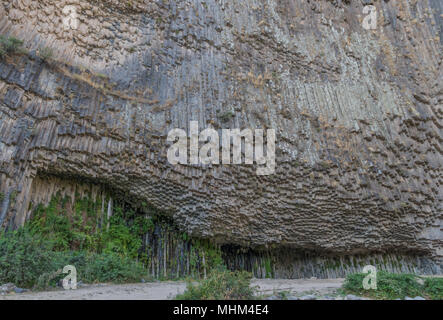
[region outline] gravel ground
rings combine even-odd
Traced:
[[[115,285],[108,284],[85,285],[76,290],[67,290],[59,289],[50,291],[36,292],[27,292],[19,294],[12,293],[0,296],[0,300],[39,300],[43,299],[48,300],[159,300],[172,299],[175,295],[184,291],[186,287],[186,283],[182,281],[164,281],[160,282]],[[342,285],[343,279],[256,279],[252,281],[252,286],[258,286],[259,293],[265,295],[271,295],[275,292],[289,292],[294,296],[300,296],[304,294],[313,293],[317,295],[326,295],[331,294]]]

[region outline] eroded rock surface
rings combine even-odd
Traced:
[[[55,192],[58,188],[39,187],[37,177],[56,176],[60,179],[72,179],[112,190],[134,203],[145,201],[170,215],[179,228],[196,238],[207,238],[218,243],[260,249],[311,250],[320,254],[341,255],[389,253],[429,258],[427,273],[439,273],[442,260],[442,106],[442,6],[440,1],[373,1],[378,13],[376,30],[366,30],[361,27],[363,3],[359,1],[223,0],[149,1],[96,1],[2,0],[0,6],[0,32],[23,39],[29,53],[9,56],[0,61],[0,220],[4,226],[18,227],[31,215],[30,204]],[[173,127],[187,129],[191,120],[199,121],[199,128],[274,128],[277,133],[277,163],[275,175],[257,176],[255,167],[250,165],[189,166],[168,164],[166,136]],[[76,7],[78,29],[64,29],[65,5]],[[54,48],[54,56],[45,62],[40,57],[44,47]]]

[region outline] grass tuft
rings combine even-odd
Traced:
[[[196,284],[191,281],[188,281],[186,291],[182,294],[176,296],[176,300],[243,300],[254,299],[255,288],[251,288],[251,282],[252,274],[245,271],[237,271],[233,272],[228,270],[224,267],[220,267],[212,270],[206,279],[200,281]]]
[[[443,278],[425,278],[412,274],[397,274],[380,271],[377,274],[377,289],[364,290],[363,285],[363,279],[368,275],[363,273],[357,273],[348,275],[342,288],[343,294],[353,294],[378,299],[403,299],[407,296],[412,297],[420,296],[429,299],[443,299]]]

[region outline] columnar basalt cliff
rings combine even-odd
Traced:
[[[440,273],[443,254],[442,215],[442,124],[443,80],[442,53],[443,6],[440,0],[368,1],[234,0],[127,0],[0,0],[0,34],[22,39],[27,51],[5,55],[0,62],[0,222],[4,228],[15,228],[27,221],[37,203],[47,203],[57,191],[69,192],[69,185],[81,184],[99,194],[103,193],[139,208],[144,202],[162,212],[179,230],[197,239],[206,239],[222,247],[227,264],[233,268],[253,269],[257,276],[299,277],[316,275],[324,277],[340,276],[374,260],[389,259],[381,266],[393,270],[413,270],[424,273]],[[276,130],[276,170],[273,175],[257,176],[255,165],[170,165],[167,160],[167,133],[174,128],[189,129],[189,121],[199,121],[199,128],[272,128]],[[377,28],[371,31],[362,28],[363,7],[369,3],[377,7]],[[270,257],[274,264],[266,269],[257,266]],[[63,9],[68,5],[75,8],[75,14]]]

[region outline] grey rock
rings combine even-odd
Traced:
[[[426,300],[426,299],[420,296],[416,296],[413,300]]]
[[[289,295],[288,300],[299,300],[299,298],[295,296],[290,296]]]
[[[277,296],[273,295],[272,296],[266,297],[265,300],[280,300]]]
[[[404,300],[414,300],[414,299],[408,296],[405,296]]]
[[[315,300],[317,299],[315,295],[307,295],[300,297],[300,300]]]
[[[15,289],[14,287],[14,292],[18,294],[19,294],[29,291],[26,289],[20,288],[16,287]]]

